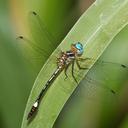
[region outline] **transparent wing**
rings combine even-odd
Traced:
[[[49,47],[52,52],[56,47],[56,42],[57,42],[56,40],[51,33],[50,33],[45,25],[38,14],[35,12],[33,11],[29,13],[29,20],[31,31],[32,37],[38,46],[39,45],[41,47],[45,48],[43,49],[48,49],[49,51]],[[48,50],[47,52],[49,52]]]
[[[92,68],[90,72],[88,72],[87,76],[85,78],[86,82],[87,80],[86,84],[93,86],[94,85],[96,87],[100,86],[100,87],[104,88],[104,92],[105,91],[109,90],[108,91],[114,94],[118,94],[119,91],[123,86],[126,80],[126,76],[128,75],[128,68],[123,66],[119,64],[109,63],[104,63],[100,64],[98,63],[97,65]]]
[[[29,55],[29,56],[33,63],[34,60],[34,63],[39,63],[37,64],[42,65],[51,54],[56,47],[55,43],[56,41],[50,32],[48,32],[47,26],[46,28],[44,24],[41,20],[40,16],[35,12],[30,12],[29,15],[29,22],[31,30],[30,32],[32,37],[31,36],[28,40],[25,36],[19,36],[17,39],[20,41],[22,41],[22,43],[20,43],[22,47],[23,55],[24,53],[26,57],[26,54]]]
[[[115,94],[122,88],[125,83],[127,79],[128,71],[128,67],[122,64],[110,62],[107,62],[98,60],[94,66],[92,67],[84,78],[84,86],[89,89],[90,87],[97,88],[102,88],[106,91],[110,91],[108,92]],[[74,69],[74,73],[76,77],[76,79],[78,79],[79,80],[82,76],[83,75],[83,71],[80,71],[77,67],[76,65]],[[93,59],[89,59],[87,63],[86,65],[84,64],[84,67],[90,68],[88,66],[89,62],[90,63],[89,61],[96,61]],[[82,63],[81,65],[83,66]],[[83,62],[85,63],[87,62]],[[70,72],[71,74],[71,71]],[[71,78],[71,75],[70,76]]]
[[[43,63],[48,59],[49,55],[47,52],[48,51],[40,47],[37,46],[39,45],[35,45],[37,44],[27,38],[22,36],[18,36],[20,37],[17,37],[18,42],[19,40],[18,46],[22,51],[23,55],[29,57],[26,59],[30,58],[28,59],[33,63],[34,61],[34,64],[39,64],[41,67]],[[57,58],[60,57],[62,50],[59,48],[57,48],[56,51],[55,56],[53,56],[49,59],[54,63],[57,63]]]
[[[95,82],[93,83],[97,82],[103,85],[103,84],[106,85],[108,86],[106,87],[113,88],[116,92],[116,88],[118,91],[118,86],[120,86],[122,82],[126,80],[127,77],[126,77],[128,74],[128,67],[122,64],[115,63],[111,62],[98,61],[98,63],[97,63],[93,66],[91,70],[87,75],[86,79],[90,78],[90,81]]]
[[[115,98],[114,99],[118,97],[121,91],[124,87],[126,85],[128,73],[128,67],[125,66],[121,64],[106,62],[98,62],[87,74],[82,82],[83,83],[79,85],[84,86],[80,88],[80,93],[85,96],[86,94],[87,99],[96,100],[96,101],[100,99],[100,100],[104,100],[105,97],[109,99]]]
[[[31,63],[35,64],[33,65],[37,65],[37,64],[41,66],[46,60],[48,57],[48,53],[47,55],[46,51],[39,47],[32,41],[26,38],[27,37],[20,36],[18,38],[17,36],[18,43],[19,41],[18,45],[19,49],[20,49],[24,56],[24,58],[25,56],[27,60],[31,61]]]
[[[32,52],[36,51],[37,52],[41,54],[41,55],[45,57],[45,56],[48,57],[46,50],[41,48],[42,47],[38,47],[34,42],[30,40],[25,37],[21,36],[20,36],[16,39],[23,42],[22,44],[25,45],[27,49],[31,49]]]

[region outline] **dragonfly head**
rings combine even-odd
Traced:
[[[78,43],[72,44],[71,48],[72,52],[74,52],[77,56],[81,56],[83,53],[83,46],[80,42],[76,42]]]

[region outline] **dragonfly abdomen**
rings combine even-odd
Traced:
[[[61,71],[61,69],[57,68],[51,76],[49,80],[47,81],[40,94],[38,97],[38,99],[39,101],[42,97],[45,91],[46,91],[53,81],[54,81]]]
[[[57,77],[61,71],[60,67],[59,69],[58,67],[51,76],[49,80],[48,80],[40,93],[38,97],[34,103],[28,115],[27,119],[29,119],[32,115],[33,117],[33,115],[37,110],[39,106],[40,101],[45,92],[47,91],[49,87],[52,83]]]

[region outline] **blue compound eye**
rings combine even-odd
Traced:
[[[82,55],[83,53],[83,45],[79,42],[75,44],[76,50],[77,48],[77,53],[78,55]]]

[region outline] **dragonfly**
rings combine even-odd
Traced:
[[[71,46],[70,50],[69,50],[65,52],[61,52],[61,54],[59,58],[57,58],[57,67],[56,69],[49,79],[46,83],[44,87],[37,98],[32,107],[28,115],[28,119],[36,112],[39,106],[40,101],[45,91],[45,89],[46,91],[48,87],[49,89],[49,87],[61,72],[64,70],[64,71],[66,78],[68,77],[67,72],[67,70],[71,64],[72,68],[72,76],[75,82],[78,84],[78,82],[74,75],[73,70],[74,72],[74,64],[76,63],[78,67],[80,70],[83,69],[85,70],[89,68],[85,67],[81,67],[81,64],[80,66],[79,61],[83,60],[87,61],[86,60],[91,58],[84,58],[86,59],[81,58],[82,55],[84,50],[83,47],[83,45],[79,42],[76,43],[71,45]]]
[[[78,84],[78,82],[74,74],[75,69],[73,68],[75,67],[74,65],[76,64],[79,70],[86,70],[90,69],[86,66],[81,66],[80,62],[85,62],[89,60],[91,60],[95,61],[95,59],[89,58],[83,58],[82,56],[84,52],[83,44],[80,42],[76,42],[73,44],[71,44],[70,49],[66,51],[61,51],[60,55],[57,59],[57,65],[56,69],[51,76],[47,81],[45,84],[45,85],[36,99],[31,108],[27,116],[28,121],[35,113],[36,113],[38,109],[43,96],[48,89],[59,75],[63,70],[66,78],[68,78],[67,72],[70,66],[71,66],[71,75],[74,81]],[[53,36],[44,28],[47,28],[43,26],[43,24],[40,19],[39,15],[35,12],[31,12],[32,14],[35,18],[41,27],[42,31],[44,32],[46,36],[49,40],[50,43],[51,41]],[[127,69],[128,71],[128,67],[126,65],[120,64],[109,62],[104,62],[102,61],[103,64],[113,64],[118,66],[122,69]],[[96,83],[97,82],[92,79],[88,78],[87,80],[90,82],[94,82],[93,81]],[[19,36],[18,38],[24,40],[26,40],[23,36]],[[114,90],[110,89],[112,93],[115,93]],[[46,51],[43,52],[46,54]],[[39,50],[41,50],[40,48]],[[27,41],[28,43],[28,40]]]

